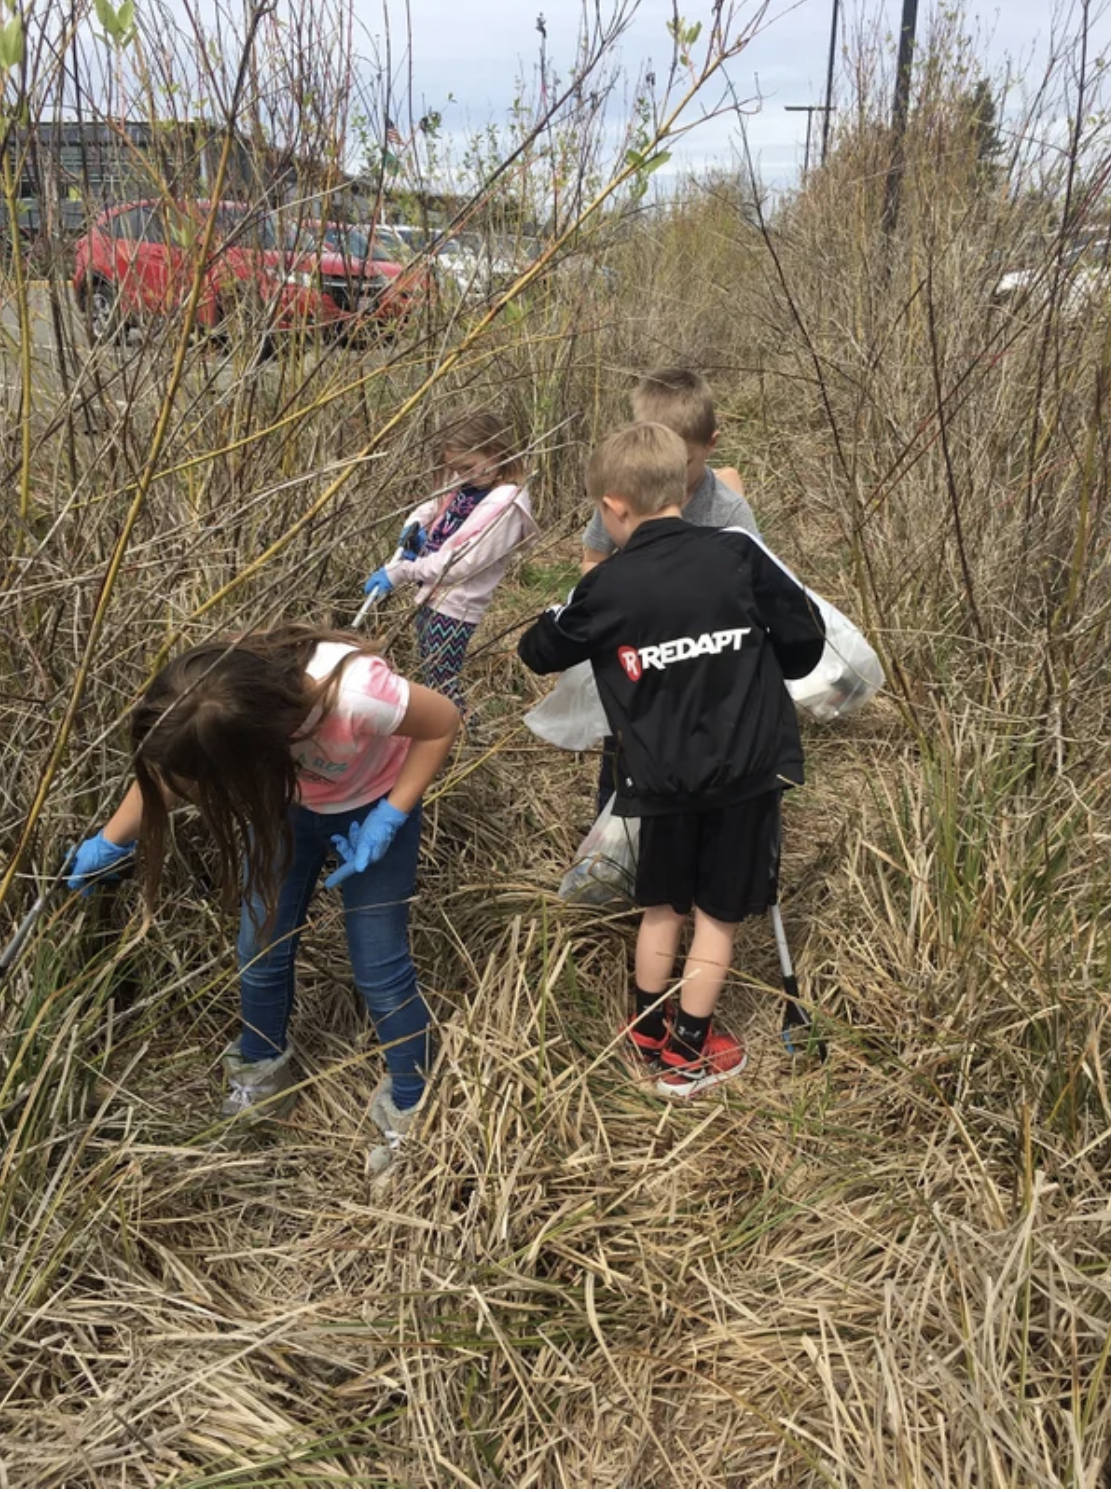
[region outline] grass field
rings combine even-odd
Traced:
[[[145,923],[131,884],[84,899],[57,893],[0,994],[0,1483],[38,1487],[1105,1486],[1108,1475],[1108,275],[1070,252],[1108,209],[1107,159],[1087,54],[1065,37],[1040,105],[1060,95],[1071,145],[986,154],[942,23],[925,41],[910,116],[899,220],[884,231],[883,81],[863,65],[829,164],[757,222],[734,168],[629,214],[645,165],[599,166],[573,115],[557,117],[579,185],[550,226],[551,258],[487,304],[435,303],[399,339],[357,347],[293,339],[264,361],[249,330],[224,341],[189,336],[188,310],[128,344],[90,347],[57,262],[34,291],[15,262],[3,279],[3,587],[0,596],[2,914],[5,940],[72,841],[103,820],[128,778],[125,717],[158,660],[181,643],[286,617],[346,622],[406,510],[433,485],[432,429],[463,398],[510,409],[528,445],[543,540],[508,579],[477,636],[465,679],[483,734],[462,744],[430,796],[413,935],[417,965],[440,1029],[436,1077],[419,1129],[384,1186],[367,1176],[368,1104],[381,1061],[351,986],[335,898],[320,894],[303,947],[294,1038],[307,1077],[292,1117],[246,1139],[217,1119],[220,1051],[237,1024],[231,927],[212,894],[212,852],[197,821],[180,816],[160,917]],[[562,905],[554,892],[592,815],[595,760],[547,749],[520,722],[543,688],[515,660],[516,629],[575,579],[585,452],[618,420],[639,371],[678,361],[702,368],[717,392],[722,462],[738,466],[766,537],[800,575],[859,621],[884,657],[889,687],[855,720],[805,728],[809,783],[787,805],[784,914],[803,985],[830,1042],[828,1063],[791,1062],[780,1045],[776,951],[765,925],[743,927],[723,1013],[751,1042],[745,1077],[688,1107],[662,1105],[619,1060],[635,916]],[[403,673],[416,662],[408,614],[395,597],[381,612],[384,645]],[[32,356],[24,334],[45,304],[56,341]],[[1022,294],[1000,297],[1002,273],[1032,269]]]

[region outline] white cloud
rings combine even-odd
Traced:
[[[412,63],[415,115],[432,106],[442,111],[445,130],[458,139],[491,118],[504,118],[522,76],[531,88],[537,76],[540,40],[535,21],[545,15],[547,58],[566,77],[573,64],[582,11],[574,0],[411,0],[412,56],[401,66],[405,8],[399,0],[388,0],[399,82]],[[821,103],[824,90],[831,0],[783,0],[769,7],[760,33],[729,66],[729,77],[741,98],[763,100],[748,122],[750,142],[767,180],[781,186],[796,174],[803,161],[806,115],[784,112],[785,104]],[[1042,58],[1053,22],[1046,0],[1010,0],[1004,12],[999,4],[968,4],[966,20],[987,67],[999,66],[1007,54],[1017,59]],[[662,78],[672,55],[666,25],[673,13],[672,0],[643,0],[633,11],[615,54],[629,80],[649,66]],[[740,139],[735,119],[718,117],[699,126],[673,151],[676,164],[696,167],[731,160]],[[899,24],[900,0],[883,0],[870,10],[893,35]],[[708,0],[680,0],[679,9],[688,22],[710,19]],[[736,7],[739,26],[744,27],[762,7],[750,2]],[[920,6],[920,35],[926,34],[935,6]],[[381,19],[376,19],[367,29],[382,41]],[[613,0],[602,0],[602,15],[608,15]],[[843,14],[856,15],[855,6],[842,4]]]

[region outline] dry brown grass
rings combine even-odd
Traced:
[[[611,926],[555,905],[547,888],[564,857],[525,840],[527,809],[540,807],[508,750],[441,802],[417,910],[419,958],[442,1025],[438,1076],[420,1133],[385,1191],[365,1175],[366,1107],[376,1068],[350,999],[331,909],[319,909],[296,1036],[309,1073],[300,1110],[265,1142],[245,1149],[213,1124],[213,1058],[232,1003],[209,1001],[200,959],[187,1020],[165,989],[134,999],[85,1116],[58,1117],[49,1134],[49,1177],[38,1208],[10,1221],[5,1420],[7,1475],[37,1485],[1098,1485],[1105,1451],[1101,1354],[1108,1349],[1096,1154],[1047,1155],[1030,1113],[948,1083],[946,1043],[921,1026],[901,1039],[887,1019],[897,995],[868,929],[840,896],[792,920],[811,957],[837,944],[838,984],[874,1028],[841,1031],[827,1068],[793,1070],[779,1051],[770,952],[755,929],[743,942],[727,1012],[750,1032],[756,1056],[744,1083],[691,1109],[663,1106],[632,1079],[611,1048],[624,1009],[628,922]],[[810,871],[809,823],[842,840],[847,881],[869,855],[852,801],[829,784],[792,812],[790,885]],[[55,1038],[62,1053],[79,1021],[74,1007]],[[483,877],[450,846],[466,839]]]
[[[351,989],[336,907],[322,895],[304,943],[295,1037],[306,1077],[292,1118],[246,1139],[216,1120],[217,1055],[236,1019],[229,930],[208,896],[207,846],[195,823],[180,821],[163,918],[144,929],[130,886],[87,901],[58,896],[4,990],[0,1071],[0,1483],[43,1486],[1102,1486],[1108,1482],[1107,282],[1078,310],[1064,294],[1062,242],[1043,244],[1042,280],[1018,307],[992,304],[998,255],[1031,242],[1025,199],[989,191],[947,130],[943,67],[913,114],[905,205],[888,275],[877,220],[877,138],[864,127],[763,236],[745,223],[731,184],[702,185],[679,208],[601,233],[618,281],[562,272],[480,328],[476,310],[444,312],[389,348],[293,348],[260,367],[246,344],[189,350],[161,452],[90,665],[79,722],[2,915],[4,936],[67,842],[101,819],[128,771],[119,724],[163,645],[289,615],[344,620],[359,602],[359,582],[433,472],[426,436],[454,399],[508,401],[530,439],[545,541],[513,575],[477,638],[467,676],[485,736],[461,748],[429,804],[413,944],[441,1034],[436,1076],[419,1130],[383,1187],[367,1176],[368,1102],[381,1062]],[[686,359],[711,373],[723,415],[723,455],[741,466],[765,533],[808,580],[867,623],[889,666],[891,690],[858,720],[807,731],[810,783],[788,803],[784,916],[807,996],[831,1044],[826,1066],[790,1063],[779,1044],[776,952],[763,925],[743,928],[723,1013],[751,1039],[746,1078],[691,1107],[661,1105],[620,1060],[633,916],[564,907],[552,893],[591,814],[594,762],[544,749],[519,724],[540,686],[515,661],[513,627],[564,591],[575,569],[582,456],[597,432],[621,417],[633,372]],[[23,386],[19,345],[0,355],[9,389],[31,388],[30,422],[9,402],[4,455],[28,510],[6,507],[0,623],[0,837],[14,849],[59,732],[108,560],[148,458],[179,328],[134,349],[90,354],[75,327],[68,395],[45,373]],[[406,615],[393,604],[385,632],[400,668],[414,663]],[[308,507],[382,431],[388,436],[308,522]],[[1108,179],[1083,175],[1080,149],[1073,200],[1100,200]],[[431,372],[440,380],[388,429]]]

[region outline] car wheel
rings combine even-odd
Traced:
[[[87,296],[86,309],[88,318],[90,338],[94,344],[121,340],[127,335],[127,321],[121,310],[117,290],[110,282],[97,278],[92,283]]]

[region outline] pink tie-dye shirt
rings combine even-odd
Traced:
[[[346,653],[354,655],[344,668],[335,701],[324,718],[306,722],[311,734],[294,740],[291,747],[297,768],[299,799],[306,807],[324,814],[344,813],[388,794],[399,776],[411,739],[394,735],[409,706],[409,684],[395,673],[381,657],[361,654],[343,643],[323,642],[318,645],[305,670],[313,679],[324,679]]]

